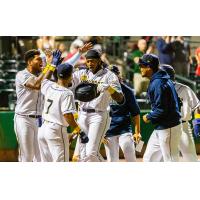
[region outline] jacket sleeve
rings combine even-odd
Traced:
[[[157,84],[155,88],[154,86],[153,97],[154,105],[151,112],[147,115],[147,119],[151,121],[154,124],[160,121],[160,119],[161,119],[167,115],[169,107],[167,101],[169,101],[170,98],[169,97],[170,94],[166,91],[168,90],[162,86],[160,85],[162,84]]]

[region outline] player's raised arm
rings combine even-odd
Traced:
[[[42,70],[42,58],[40,57],[40,53],[37,52],[39,51],[33,50],[35,51],[31,50],[25,54],[25,59],[27,63],[27,70],[31,73],[35,75],[36,75],[42,71],[42,73],[37,77],[35,77],[33,76],[28,79],[24,85],[32,89],[38,90],[40,89],[42,80],[47,79],[49,79],[54,71],[55,71],[57,65],[59,64],[61,56],[61,52],[58,50],[54,51],[53,54],[51,61],[51,64],[47,64],[43,71]]]
[[[71,58],[64,62],[64,63],[68,63],[73,66],[76,65],[76,64],[79,60],[82,54],[85,53],[93,47],[92,43],[90,42],[88,43],[87,43],[82,47],[79,48],[77,53],[72,56]]]

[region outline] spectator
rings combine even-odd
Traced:
[[[198,47],[195,52],[195,57],[197,61],[197,65],[196,70],[195,72],[196,76],[200,76],[200,47]]]
[[[37,40],[36,44],[37,42],[37,47],[38,49],[43,51],[47,49],[51,49],[51,50],[55,48],[55,37],[53,36],[42,36]]]
[[[133,80],[135,92],[136,96],[140,96],[142,92],[146,92],[148,87],[149,81],[150,80],[145,77],[142,77],[141,74],[140,69],[138,64],[140,56],[141,58],[144,53],[145,53],[147,46],[146,40],[142,39],[138,40],[138,50],[135,50],[132,55],[132,57],[134,64],[134,75]]]
[[[68,50],[67,52],[65,43],[58,43],[57,48],[59,50],[62,52],[62,57],[66,57],[68,54]]]
[[[189,60],[190,52],[190,48],[189,44],[184,41],[184,37],[182,36],[178,36],[174,38],[176,39],[172,42],[172,44],[174,53],[173,62],[173,66],[177,74],[185,76],[189,76],[189,67],[190,65]]]
[[[159,38],[158,39],[156,43],[156,46],[158,51],[158,55],[160,62],[160,64],[167,64],[172,65],[173,59],[173,48],[171,40],[171,36],[163,36]]]

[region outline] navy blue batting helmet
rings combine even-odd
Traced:
[[[110,64],[109,69],[117,75],[121,74],[120,73],[119,68],[115,65],[111,65]]]
[[[170,65],[164,64],[160,66],[160,70],[161,69],[167,72],[167,73],[170,77],[170,79],[174,81],[175,79],[175,71],[173,67]]]
[[[158,56],[157,56],[153,54],[145,54],[140,58],[139,59],[139,66],[141,66],[141,65],[149,67],[153,69],[154,70],[158,70],[159,64],[159,60]]]

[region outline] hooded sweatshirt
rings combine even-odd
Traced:
[[[170,79],[169,75],[164,71],[160,70],[153,74],[151,78],[149,86],[147,92],[148,97],[151,104],[151,110],[149,114],[147,115],[147,119],[151,121],[155,125],[155,129],[157,130],[161,130],[170,128],[176,126],[180,123],[181,115],[179,111],[178,95],[177,94],[173,83]]]

